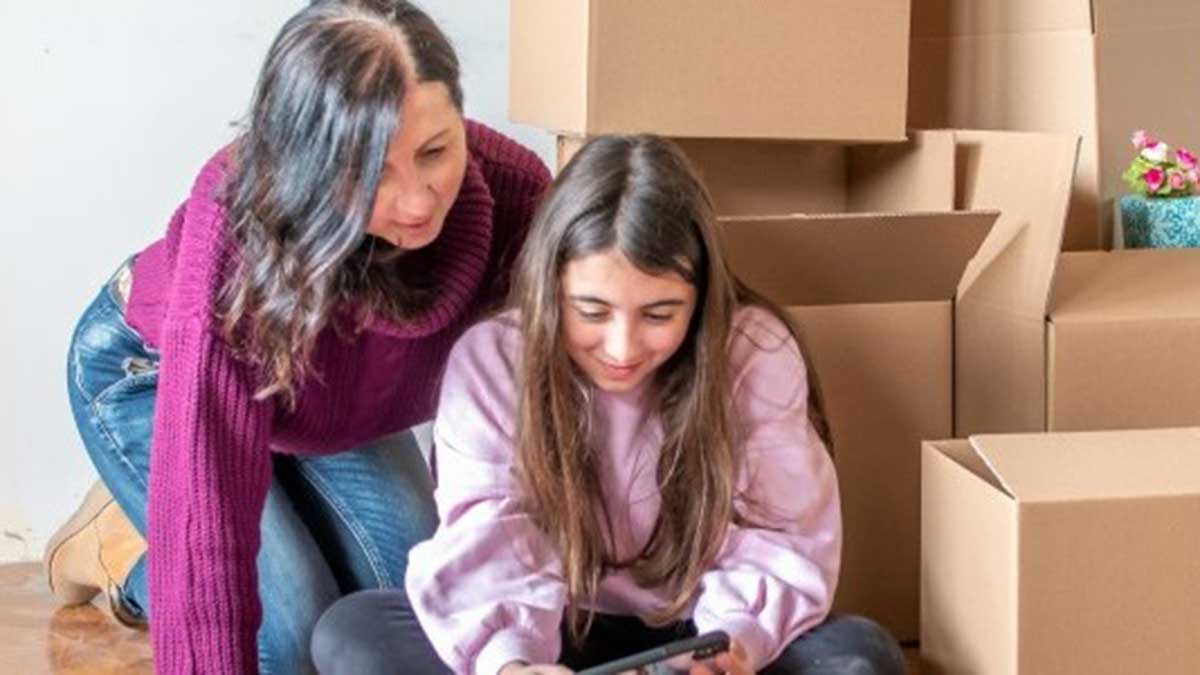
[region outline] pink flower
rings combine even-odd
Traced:
[[[1154,163],[1161,163],[1166,161],[1169,150],[1167,143],[1155,141],[1153,144],[1149,144],[1141,150],[1141,156],[1147,160]]]
[[[1176,152],[1178,162],[1181,168],[1187,171],[1197,168],[1198,161],[1196,156],[1184,148],[1180,147]]]
[[[1183,191],[1186,185],[1186,179],[1184,173],[1173,169],[1168,172],[1168,182],[1172,191]]]
[[[1150,168],[1144,175],[1144,179],[1146,183],[1148,193],[1152,194],[1158,191],[1164,183],[1165,177],[1165,173],[1162,169],[1156,168]]]
[[[1196,169],[1192,169],[1186,172],[1188,181],[1191,183],[1194,188],[1200,186],[1200,170]]]
[[[1147,139],[1149,138],[1145,130],[1136,130],[1131,137],[1131,141],[1136,149],[1141,150],[1147,146]]]

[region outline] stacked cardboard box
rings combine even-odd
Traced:
[[[558,133],[560,167],[589,135],[610,132],[650,132],[673,136],[704,174],[723,224],[730,257],[740,276],[786,308],[796,320],[826,397],[841,485],[845,526],[843,569],[835,610],[865,614],[884,623],[903,641],[919,637],[921,442],[978,432],[1200,424],[1200,326],[1199,261],[1187,253],[1137,252],[1060,254],[1079,150],[1079,135],[941,130],[904,132],[909,17],[907,0],[849,0],[827,8],[825,3],[766,2],[747,8],[718,1],[512,0],[511,116]]]
[[[843,0],[833,4],[775,0],[759,3],[749,12],[744,4],[709,0],[512,0],[510,4],[510,116],[516,121],[576,135],[616,132],[647,131],[673,136],[732,138],[769,138],[868,141],[901,140],[905,137],[910,0]]]
[[[1113,201],[1125,192],[1120,176],[1134,153],[1128,141],[1133,130],[1145,128],[1173,143],[1200,147],[1200,128],[1195,111],[1200,108],[1200,49],[1195,38],[1200,30],[1200,16],[1194,0],[913,0],[909,124],[916,127],[952,126],[1070,133],[1084,138],[1064,246],[1068,249],[1092,249],[1111,243]]]

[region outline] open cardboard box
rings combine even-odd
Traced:
[[[921,652],[923,673],[1096,675],[1105,673],[1200,673],[1200,643],[1195,638],[1200,614],[1200,428],[986,436],[926,443],[922,454]]]
[[[768,138],[861,141],[903,140],[905,136],[910,16],[910,0],[842,0],[836,3],[774,1],[749,4],[712,0],[510,0],[509,116],[515,121],[576,135],[618,132],[652,132],[679,137]]]
[[[1128,139],[1134,130],[1144,128],[1173,144],[1200,147],[1200,131],[1195,112],[1200,106],[1200,14],[1194,0],[913,0],[909,93],[909,125],[915,127],[959,127],[1059,132],[1081,135],[1083,140],[1065,242],[1066,249],[1094,249],[1111,244],[1113,201],[1127,191],[1119,178],[1135,153]]]
[[[957,330],[972,330],[976,324],[955,324],[962,305],[983,297],[970,291],[980,282],[1022,284],[1023,262],[1042,246],[1057,252],[1078,143],[1071,137],[1003,132],[915,131],[908,143],[850,147],[819,144],[683,139],[678,143],[702,171],[724,225],[725,242],[733,268],[747,283],[785,307],[796,320],[824,395],[841,485],[845,531],[842,573],[835,610],[862,613],[884,623],[902,640],[917,639],[919,560],[919,455],[922,440],[954,436],[954,348]],[[1040,234],[1047,242],[1022,234],[1023,246],[994,240],[996,231]],[[1002,279],[975,254],[978,248],[1000,258]],[[560,167],[581,144],[578,139],[560,139]],[[1038,164],[1027,167],[1030,156],[1042,158]]]
[[[1058,253],[1062,228],[1051,221],[1002,218],[972,265],[983,270],[961,294],[956,316],[955,371],[955,434],[1121,429],[1200,425],[1200,249],[1126,250]],[[970,158],[961,167],[972,171]],[[1016,194],[1001,199],[1012,202]]]

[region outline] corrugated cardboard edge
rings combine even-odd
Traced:
[[[753,289],[782,304],[817,304],[951,300],[964,270],[991,230],[999,214],[994,210],[944,212],[880,214],[802,214],[720,218],[726,254],[733,270]]]
[[[1200,493],[1200,482],[1196,478],[1195,467],[1200,458],[1200,427],[1177,427],[1152,429],[1024,434],[983,434],[970,437],[971,450],[985,463],[996,480],[1010,496],[1024,504],[1133,498],[1149,498]]]
[[[1017,503],[1002,492],[984,466],[980,467],[966,440],[926,441],[922,446],[921,513],[920,640],[924,673],[1017,673],[1018,597],[1018,574]]]
[[[1007,132],[957,131],[959,202],[957,208],[998,208],[1001,216],[965,273],[958,290],[956,309],[955,374],[955,436],[985,432],[1042,431],[1046,423],[1046,369],[1045,319],[1062,238],[1080,144],[1079,136]]]

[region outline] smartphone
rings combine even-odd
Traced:
[[[592,668],[577,671],[576,675],[618,675],[630,673],[641,675],[670,675],[686,671],[689,654],[692,660],[698,661],[710,658],[729,649],[729,637],[724,631],[714,631],[695,637],[676,641]],[[685,664],[680,667],[671,664]]]

